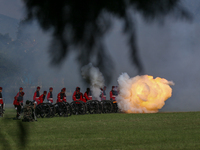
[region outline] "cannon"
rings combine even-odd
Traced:
[[[113,113],[117,113],[119,109],[118,108],[117,102],[116,101],[112,101],[111,99],[112,107],[113,107],[112,111]]]
[[[59,102],[55,104],[54,103],[55,110],[55,114],[58,116],[62,116],[66,117],[71,116],[72,112],[72,109],[69,103],[67,102]]]
[[[103,100],[101,101],[102,109],[102,113],[112,113],[113,111],[113,104],[111,100]]]
[[[87,110],[87,106],[86,103],[85,103],[82,101],[74,101],[70,103],[72,110],[72,114],[76,115],[81,114],[86,114]]]
[[[89,100],[86,102],[87,108],[87,112],[91,114],[98,114],[102,112],[102,105],[100,101],[96,100]]]
[[[100,101],[96,100],[88,100],[86,103],[82,101],[74,101],[70,103],[70,104],[72,108],[72,114],[93,114],[110,113],[117,113],[118,111],[118,106],[116,101],[108,100],[104,100]]]
[[[40,103],[40,104],[36,106],[35,111],[36,116],[37,118],[42,117],[40,118],[49,117],[54,117],[56,112],[55,109],[55,108],[52,104],[48,103]]]
[[[66,102],[62,102],[66,105],[67,110],[65,110],[65,114],[68,116],[71,116],[73,114],[72,107],[70,104],[71,103]]]
[[[108,100],[104,100],[100,101],[96,100],[88,100],[86,103],[82,101],[74,101],[70,103],[66,102],[59,102],[53,105],[54,104],[48,103],[42,103],[36,106],[35,110],[35,114],[37,118],[41,117],[42,118],[47,117],[62,116],[67,117],[73,115],[78,115],[83,114],[81,115],[88,114],[92,114],[111,113],[117,113],[118,111],[118,107],[116,101]],[[34,105],[32,101],[30,105]],[[1,106],[0,109],[1,110]],[[1,112],[0,113],[1,115]]]

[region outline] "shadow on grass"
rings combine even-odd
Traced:
[[[13,149],[11,145],[7,136],[9,136],[9,138],[13,139],[13,140],[16,144],[17,148],[21,150],[21,149],[25,149],[27,142],[27,138],[29,134],[28,133],[28,124],[26,123],[24,123],[20,120],[13,120],[13,118],[9,118],[5,117],[4,118],[0,118],[2,119],[2,123],[1,124],[6,127],[11,121],[13,125],[16,126],[15,130],[18,130],[17,134],[19,141],[17,141],[15,140],[13,135],[7,135],[7,130],[2,130],[4,129],[0,128],[0,137],[1,141],[0,148],[2,149],[9,150]]]

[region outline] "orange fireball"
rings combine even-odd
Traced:
[[[169,98],[170,98],[172,94],[172,90],[170,86],[170,85],[174,85],[174,83],[163,78],[158,77],[154,79],[153,76],[144,75],[142,76],[137,76],[133,78],[130,78],[127,73],[123,73],[118,79],[119,88],[120,92],[117,98],[117,101],[119,109],[124,112],[129,113],[155,113],[165,105],[165,101]]]

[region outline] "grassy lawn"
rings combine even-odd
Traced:
[[[79,149],[90,149],[92,150],[97,149],[108,150],[124,150],[128,149],[133,150],[143,150],[156,149],[160,150],[179,149],[190,149],[188,150],[200,149],[200,112],[170,113],[144,114],[116,114],[82,115],[67,117],[44,118],[44,119],[39,118],[37,122],[20,123],[21,121],[11,119],[15,116],[15,111],[10,109],[6,111],[6,115],[4,118],[0,118],[0,149],[23,149],[32,150],[39,149],[46,150],[72,149],[70,150]],[[22,143],[26,143],[25,147],[19,146],[24,144]],[[26,134],[22,136],[21,131]]]

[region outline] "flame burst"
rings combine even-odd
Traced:
[[[144,75],[142,76],[137,76],[133,78],[130,78],[127,73],[123,73],[118,79],[119,89],[119,94],[117,98],[118,107],[122,111],[126,113],[155,113],[165,105],[165,101],[169,98],[170,98],[172,94],[172,90],[170,86],[168,85],[174,85],[174,83],[163,78],[158,77],[154,79],[153,76]]]

